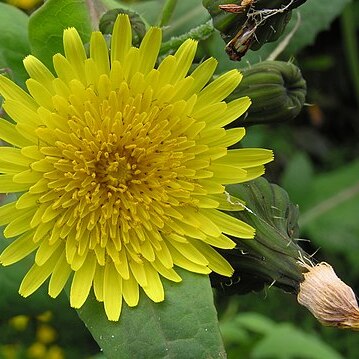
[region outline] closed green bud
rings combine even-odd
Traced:
[[[230,95],[229,99],[233,99],[245,96],[249,96],[252,100],[252,104],[248,110],[247,117],[239,119],[233,123],[236,126],[247,126],[255,124],[282,122],[290,120],[296,117],[299,113],[304,105],[306,93],[306,83],[302,76],[300,69],[290,62],[274,61],[264,61],[242,70],[243,78],[240,84],[234,92]]]
[[[297,222],[299,213],[298,208],[290,202],[288,195],[281,187],[269,183],[263,177],[243,184],[232,185],[226,187],[227,200],[230,204],[233,216],[253,226],[257,231],[254,239],[245,239],[233,238],[237,245],[233,250],[217,250],[227,259],[234,269],[233,278],[224,277],[214,273],[210,275],[212,285],[226,294],[242,294],[263,289],[265,285],[274,286],[296,295],[298,303],[306,307],[323,325],[359,330],[359,308],[355,294],[351,288],[337,277],[332,267],[327,263],[314,264],[314,259],[298,245],[298,234],[299,230]],[[244,199],[245,205],[236,198]]]
[[[253,240],[232,239],[237,243],[236,248],[229,250],[218,250],[229,262],[235,270],[232,278],[229,280],[216,274],[211,274],[212,284],[216,287],[220,287],[228,294],[243,293],[260,290],[266,285],[274,285],[294,294],[298,293],[300,284],[303,279],[303,268],[299,262],[300,258],[306,260],[311,257],[298,245],[297,240],[299,230],[297,222],[299,213],[298,208],[290,202],[288,195],[281,187],[269,183],[263,177],[243,184],[232,185],[226,187],[228,201],[234,206],[240,208],[241,204],[235,198],[242,198],[245,202],[245,209],[232,212],[233,216],[249,224],[255,228],[256,234]]]
[[[140,45],[141,41],[146,33],[146,26],[141,16],[135,12],[127,9],[113,9],[106,12],[101,18],[99,24],[99,30],[104,34],[112,34],[114,24],[117,18],[118,14],[128,14],[131,24],[133,40],[133,45],[137,46]]]

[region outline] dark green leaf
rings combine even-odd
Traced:
[[[154,358],[158,359],[183,358],[193,359],[208,358],[224,358],[225,354],[219,331],[216,312],[213,302],[213,296],[208,277],[181,270],[177,270],[183,279],[182,283],[172,283],[164,280],[166,297],[164,302],[155,304],[142,293],[140,297],[140,304],[134,308],[130,308],[124,305],[119,322],[112,322],[108,321],[103,309],[103,305],[96,301],[94,297],[89,298],[83,307],[78,311],[80,316],[102,349],[107,358],[121,359],[132,358]]]

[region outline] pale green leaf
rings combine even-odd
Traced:
[[[12,78],[19,84],[23,84],[28,76],[23,65],[22,61],[25,56],[29,54],[30,50],[28,42],[28,33],[27,29],[28,23],[28,17],[25,13],[14,7],[0,2],[0,69],[4,70],[7,69],[10,71],[10,78]]]
[[[75,27],[78,31],[82,39],[85,43],[89,41],[90,34],[92,30],[98,30],[98,25],[99,19],[103,13],[114,5],[110,1],[80,0],[76,1],[68,0],[48,0],[36,11],[30,16],[29,27],[29,36],[32,53],[39,58],[48,66],[52,69],[52,56],[57,52],[63,53],[63,49],[62,38],[64,29],[71,27]]]

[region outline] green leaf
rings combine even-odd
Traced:
[[[295,155],[291,159],[286,168],[282,178],[281,184],[290,194],[291,199],[294,203],[298,203],[301,199],[307,195],[308,190],[311,186],[313,178],[313,167],[311,162],[308,156],[300,152]]]
[[[30,53],[30,48],[28,42],[28,33],[27,29],[28,23],[28,16],[23,12],[12,6],[6,4],[0,3],[0,41],[1,45],[0,50],[0,69],[9,68],[12,74],[10,75],[18,84],[23,85],[27,77],[28,77],[22,62],[23,58]]]
[[[216,312],[213,302],[213,293],[207,276],[195,274],[182,270],[177,270],[183,279],[182,283],[174,283],[164,280],[166,299],[161,303],[154,303],[142,293],[140,297],[140,304],[134,308],[130,308],[124,305],[119,322],[112,322],[108,321],[101,303],[97,302],[93,296],[88,298],[84,306],[78,310],[79,316],[84,322],[103,351],[107,358],[121,359],[132,358],[195,358],[225,358],[225,353],[219,331]]]
[[[276,324],[275,322],[268,318],[260,314],[248,312],[249,313],[240,313],[235,319],[235,323],[239,326],[245,329],[256,333],[265,335],[271,333]]]
[[[260,314],[251,312],[242,313],[237,314],[233,317],[221,322],[221,329],[225,343],[228,345],[228,353],[229,357],[236,358],[243,354],[245,358],[258,359],[295,359],[299,358],[304,359],[344,359],[337,352],[332,349],[323,341],[313,333],[309,334],[290,323],[278,323]],[[238,340],[236,333],[241,336],[242,340]]]
[[[345,255],[350,261],[352,265],[351,270],[359,272],[359,264],[357,258],[359,251],[359,223],[358,219],[359,207],[359,182],[358,178],[359,168],[359,161],[356,161],[332,172],[318,175],[314,178],[310,187],[306,195],[299,203],[303,203],[301,213],[300,224],[302,229],[307,233],[315,245],[322,246],[327,250],[333,251],[336,255],[341,254]]]
[[[281,359],[297,358],[306,359],[343,359],[343,357],[313,335],[307,334],[297,329],[292,325],[288,323],[285,323],[274,326],[271,330],[253,349],[251,358],[256,359],[268,359],[272,358]]]
[[[89,41],[90,34],[92,30],[97,29],[100,16],[110,7],[104,5],[103,1],[87,0],[79,0],[75,1],[71,0],[49,0],[30,16],[29,27],[29,36],[32,52],[37,57],[43,61],[49,68],[52,68],[52,56],[57,52],[63,53],[62,37],[64,29],[71,27],[75,27],[78,31],[84,43]]]

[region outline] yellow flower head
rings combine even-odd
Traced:
[[[213,57],[204,62],[188,75],[196,50],[196,41],[186,40],[175,54],[165,58],[159,66],[155,66],[161,43],[161,29],[150,28],[138,49],[132,46],[130,21],[126,15],[119,15],[114,27],[110,55],[103,36],[98,32],[92,32],[89,58],[75,28],[64,30],[64,55],[56,54],[53,58],[55,76],[35,57],[29,56],[23,61],[30,77],[26,83],[29,94],[5,77],[0,77],[0,93],[5,99],[4,108],[16,124],[0,119],[0,138],[12,145],[0,147],[0,193],[23,192],[18,199],[0,207],[0,225],[6,225],[4,232],[6,238],[18,236],[1,254],[0,261],[5,266],[18,261],[35,251],[34,264],[22,281],[19,293],[28,297],[49,278],[49,295],[56,298],[71,276],[70,305],[78,309],[85,302],[92,287],[98,301],[103,302],[109,320],[119,320],[123,298],[128,306],[137,306],[140,286],[155,303],[164,300],[164,292],[160,276],[176,282],[182,281],[175,269],[175,265],[193,272],[207,274],[213,271],[230,277],[233,268],[212,247],[232,249],[236,244],[226,235],[252,239],[255,229],[222,211],[233,208],[226,198],[224,185],[246,181],[264,174],[264,164],[272,160],[272,151],[260,149],[226,149],[241,139],[246,132],[242,127],[229,130],[222,128],[246,111],[250,104],[249,98],[240,98],[227,104],[223,101],[239,84],[242,75],[236,70],[230,71],[207,85],[213,74],[217,63]]]

